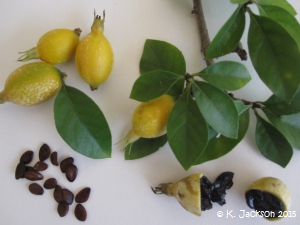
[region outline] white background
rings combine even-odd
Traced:
[[[52,150],[58,152],[59,160],[72,155],[79,170],[78,178],[72,183],[68,182],[58,167],[54,167],[48,160],[49,168],[44,173],[45,179],[55,177],[60,185],[76,193],[87,186],[92,188],[90,199],[84,205],[88,213],[86,224],[248,224],[265,224],[270,223],[262,218],[238,218],[241,209],[250,211],[245,202],[244,191],[256,179],[266,176],[274,176],[284,181],[292,194],[292,203],[290,209],[298,214],[295,218],[286,218],[275,224],[299,224],[300,220],[299,166],[300,152],[296,149],[289,165],[284,169],[264,158],[256,147],[254,133],[256,120],[252,112],[250,126],[245,138],[234,150],[222,158],[193,167],[188,171],[184,171],[167,145],[154,154],[145,158],[133,161],[124,161],[124,153],[120,151],[121,144],[113,145],[112,158],[99,160],[90,159],[72,150],[61,138],[55,128],[53,112],[54,99],[43,104],[32,107],[21,107],[8,102],[0,106],[0,173],[1,177],[0,194],[0,225],[42,224],[83,224],[74,217],[75,203],[71,207],[67,216],[60,218],[56,210],[57,205],[52,196],[54,190],[45,190],[44,196],[34,196],[28,190],[28,186],[31,182],[25,179],[15,180],[14,174],[20,155],[28,149],[35,151],[34,163],[38,160],[38,149],[44,143],[48,143]],[[0,10],[0,27],[1,31],[0,52],[1,71],[0,80],[0,90],[4,87],[7,76],[15,69],[24,64],[16,61],[19,56],[18,52],[27,50],[35,46],[40,36],[51,29],[58,28],[82,28],[81,38],[89,33],[93,18],[94,8],[99,15],[106,10],[105,34],[114,48],[115,60],[114,67],[110,77],[97,91],[91,92],[88,86],[79,77],[73,60],[57,67],[68,74],[66,83],[84,92],[98,104],[107,118],[112,134],[113,143],[116,143],[124,137],[130,128],[130,119],[135,108],[139,103],[129,98],[132,85],[139,75],[139,63],[145,39],[155,39],[167,41],[178,47],[186,58],[187,72],[196,73],[205,67],[200,50],[199,38],[195,16],[191,14],[193,0],[125,0],[121,1],[113,0],[64,0],[24,1],[2,0]],[[172,198],[162,195],[154,195],[150,188],[164,182],[175,182],[191,174],[201,172],[213,181],[222,171],[231,171],[235,173],[233,187],[229,190],[226,198],[227,204],[222,207],[214,203],[213,210],[205,211],[200,218],[187,212]],[[230,4],[228,0],[210,0],[203,3],[211,39],[235,9],[235,5]],[[252,81],[240,91],[236,92],[236,96],[250,100],[266,100],[272,93],[261,83],[248,60],[245,64],[252,74]],[[300,13],[300,4],[298,0],[289,1]],[[226,218],[226,212],[232,210],[236,218]],[[220,59],[240,60],[235,54]],[[221,210],[225,213],[224,218],[218,218],[216,213]],[[242,41],[247,49],[246,32]]]

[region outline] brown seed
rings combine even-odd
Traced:
[[[67,168],[69,165],[73,164],[74,160],[72,157],[69,157],[65,159],[60,163],[60,168],[62,173],[65,173]]]
[[[33,183],[29,185],[29,191],[33,194],[38,195],[42,195],[44,192],[43,188],[38,184],[37,183]]]
[[[69,209],[69,205],[68,205],[65,203],[59,203],[58,206],[57,210],[59,215],[61,216],[59,217],[63,217],[68,213]]]
[[[47,169],[48,167],[49,166],[45,163],[41,161],[40,161],[36,163],[33,168],[35,171],[43,171]]]
[[[71,205],[73,203],[74,197],[73,193],[67,189],[62,189],[62,193],[63,201],[64,202],[69,205]]]
[[[50,178],[46,180],[44,184],[44,188],[47,189],[52,189],[56,187],[57,185],[57,180],[54,178]]]
[[[30,150],[29,150],[25,152],[21,155],[20,160],[20,162],[23,162],[24,164],[28,164],[32,161],[34,154],[34,152]]]
[[[83,203],[87,201],[90,195],[91,189],[88,187],[85,188],[78,192],[76,196],[75,197],[75,201],[78,203]]]
[[[47,144],[43,144],[40,148],[39,153],[39,157],[40,161],[45,161],[50,155],[50,148]]]
[[[54,198],[56,201],[56,202],[60,203],[64,202],[63,201],[62,189],[60,185],[57,185],[55,188],[54,192],[53,193]]]
[[[83,205],[79,204],[77,204],[75,208],[75,217],[80,221],[85,221],[87,217],[87,212]]]
[[[50,156],[51,163],[56,166],[58,166],[57,156],[57,152],[55,151],[56,152],[52,152]]]
[[[25,171],[25,164],[23,162],[19,162],[16,168],[15,173],[15,179],[17,179],[17,180],[24,177]]]
[[[34,167],[29,166],[25,166],[25,171],[22,177],[23,178],[25,178],[25,172],[30,171],[34,171],[33,168]]]
[[[41,180],[43,179],[43,175],[36,171],[26,171],[25,174],[25,178],[32,181]]]
[[[73,164],[72,164],[68,166],[66,170],[66,177],[68,180],[68,181],[72,182],[76,179],[78,172],[78,171],[77,167]]]

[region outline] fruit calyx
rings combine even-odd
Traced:
[[[101,16],[97,15],[96,16],[96,12],[94,9],[94,21],[91,27],[91,30],[94,31],[99,31],[103,32],[104,30],[105,14],[105,9],[103,12],[103,19],[101,19]]]
[[[75,30],[74,28],[74,31],[79,37],[82,31],[80,28],[76,28]]]
[[[32,59],[39,59],[39,55],[36,47],[31,48],[30,50],[22,52],[19,52],[19,54],[24,54],[22,55],[18,58],[18,62],[19,61],[23,62],[28,61]]]

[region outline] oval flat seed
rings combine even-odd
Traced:
[[[56,201],[56,202],[60,203],[64,202],[63,201],[62,189],[60,185],[57,185],[55,188],[54,192],[53,193],[54,198]]]
[[[87,217],[87,212],[83,205],[79,204],[77,204],[75,208],[75,217],[80,221],[85,221]]]
[[[58,206],[57,210],[59,215],[61,216],[59,217],[63,217],[68,213],[69,209],[69,205],[68,205],[65,203],[59,203]]]
[[[50,148],[47,144],[43,144],[40,148],[39,153],[39,157],[40,161],[45,161],[50,155]]]
[[[68,181],[72,182],[76,179],[78,172],[78,171],[77,167],[73,164],[72,164],[68,166],[66,170],[66,177],[68,180]]]
[[[24,177],[25,175],[25,178],[32,181],[41,180],[43,179],[43,175],[36,171],[26,171]]]
[[[73,193],[67,189],[62,189],[62,193],[63,201],[64,202],[69,205],[71,205],[73,203],[74,197]]]
[[[83,203],[87,201],[90,195],[91,190],[88,186],[87,188],[85,188],[78,192],[76,196],[75,197],[75,201],[78,203]]]
[[[57,180],[54,178],[50,178],[46,180],[44,184],[44,188],[47,189],[52,189],[56,187],[57,185]]]
[[[19,162],[16,168],[15,173],[15,179],[17,179],[17,180],[24,177],[25,172],[26,168],[25,170],[25,164],[23,162]]]
[[[45,163],[41,161],[40,161],[36,163],[33,168],[35,171],[43,171],[47,169],[48,167],[49,166]]]
[[[50,156],[50,160],[53,165],[58,166],[57,156],[57,152],[55,151],[56,152],[52,152]]]
[[[20,160],[20,162],[23,162],[24,164],[28,164],[32,161],[34,154],[34,152],[30,150],[29,150],[25,152],[21,155]]]
[[[72,164],[73,164],[74,160],[72,157],[67,157],[69,158],[66,158],[63,160],[62,161],[60,164],[60,168],[62,173],[65,173],[68,166]]]
[[[42,195],[44,193],[44,189],[38,184],[37,183],[33,183],[29,185],[29,191],[33,194],[38,195]]]

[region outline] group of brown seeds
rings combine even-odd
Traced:
[[[15,175],[16,179],[24,178],[32,181],[36,181],[41,180],[45,177],[39,172],[46,170],[49,166],[44,161],[50,157],[50,160],[53,165],[58,166],[57,156],[57,152],[52,152],[47,144],[43,144],[40,148],[39,153],[39,160],[33,167],[27,166],[32,160],[34,155],[33,151],[29,150],[25,152],[21,155],[20,160],[16,168]],[[59,215],[63,217],[67,214],[69,210],[69,206],[73,203],[74,199],[74,194],[70,190],[61,188],[61,186],[57,184],[57,180],[54,178],[50,178],[45,181],[43,185],[45,189],[54,189],[53,195],[55,200],[58,204],[57,210]],[[78,193],[75,197],[75,201],[77,204],[74,212],[77,219],[81,221],[85,221],[87,217],[87,213],[85,207],[81,204],[87,201],[89,197],[91,189],[87,187],[78,192]],[[60,166],[61,172],[66,174],[66,177],[68,181],[72,182],[76,179],[78,172],[77,166],[73,164],[74,160],[71,156],[61,161]],[[38,195],[42,195],[44,191],[43,187],[37,183],[31,183],[29,186],[29,191],[33,194]]]

